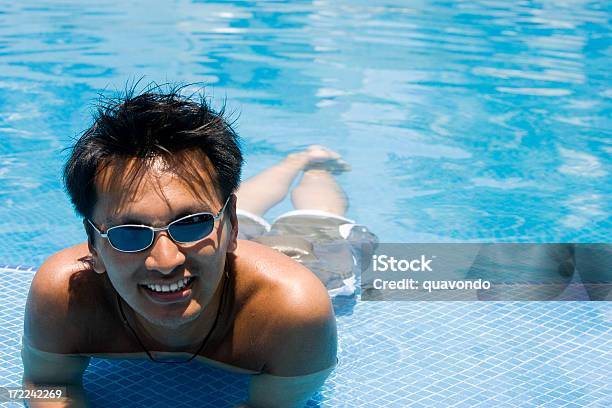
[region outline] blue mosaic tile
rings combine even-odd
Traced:
[[[334,300],[339,333],[339,366],[319,392],[308,403],[308,407],[422,407],[443,406],[466,407],[534,407],[544,405],[548,407],[605,407],[612,406],[612,306],[611,302],[365,302],[343,298]],[[160,365],[147,361],[93,359],[84,377],[85,387],[96,407],[221,407],[230,406],[244,397],[248,376],[232,374],[194,362],[183,365]],[[33,273],[23,268],[11,269],[5,267],[0,269],[3,298],[0,304],[0,386],[16,386],[20,384],[22,372],[19,350],[26,296]],[[17,403],[7,403],[6,407],[21,406]]]

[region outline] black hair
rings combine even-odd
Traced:
[[[203,94],[183,96],[184,86],[148,86],[138,95],[133,87],[118,97],[101,97],[96,107],[93,124],[81,134],[69,150],[70,154],[63,171],[64,184],[76,211],[82,217],[91,218],[97,199],[95,178],[109,165],[135,158],[135,170],[130,173],[135,181],[153,160],[160,158],[172,169],[181,168],[185,170],[197,180],[196,169],[185,160],[186,154],[197,153],[197,165],[202,168],[213,167],[208,170],[211,175],[216,192],[223,203],[239,185],[243,158],[239,144],[239,138],[232,127],[233,123],[225,118],[225,106],[215,113]]]

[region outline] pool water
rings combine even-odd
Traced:
[[[0,263],[3,294],[0,337],[6,359],[0,365],[2,386],[19,383],[18,343],[24,303],[31,272],[14,272],[39,265],[53,252],[84,240],[84,232],[62,189],[60,173],[69,143],[88,125],[95,97],[123,89],[127,81],[204,83],[215,107],[226,103],[236,118],[247,160],[244,174],[246,178],[314,142],[337,149],[354,169],[338,177],[351,201],[347,216],[367,225],[384,242],[611,242],[612,88],[610,84],[612,4],[604,1],[385,1],[337,0],[293,1],[143,1],[25,1],[0,3]],[[315,400],[322,406],[517,405],[612,406],[610,380],[604,375],[612,369],[610,302],[480,303],[370,302],[344,298],[337,306],[342,364]],[[98,399],[123,406],[152,390],[141,388],[145,377],[116,375],[152,369],[145,363],[100,363],[92,364],[87,381]],[[172,369],[153,378],[179,393],[181,381],[168,385],[168,377],[186,378]],[[288,199],[268,214],[271,218],[292,208]],[[110,384],[121,383],[128,397],[112,396]]]
[[[353,165],[353,171],[339,177],[351,200],[348,216],[367,224],[385,242],[438,241],[609,242],[611,194],[610,174],[612,89],[609,74],[612,50],[609,44],[611,8],[610,2],[572,1],[507,2],[503,1],[338,1],[288,2],[99,1],[94,3],[25,1],[2,3],[0,13],[0,263],[39,265],[50,253],[83,240],[83,230],[61,189],[60,171],[65,154],[62,149],[89,124],[91,108],[97,94],[122,90],[127,80],[203,82],[218,106],[227,98],[228,108],[234,111],[247,155],[246,178],[281,159],[287,153],[317,142],[338,150]],[[291,208],[288,200],[269,214],[273,216]]]

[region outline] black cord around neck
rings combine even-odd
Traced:
[[[227,284],[229,280],[229,276],[226,269],[222,276],[223,282],[223,286],[215,319],[211,328],[198,349],[191,357],[183,361],[164,361],[155,359],[146,348],[138,336],[136,332],[129,323],[123,310],[119,294],[117,292],[117,300],[123,321],[128,327],[133,334],[139,344],[151,361],[158,363],[187,363],[194,359],[203,349],[217,325],[224,303],[226,293]]]

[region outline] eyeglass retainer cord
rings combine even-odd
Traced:
[[[164,361],[156,360],[146,348],[138,336],[136,332],[129,323],[124,312],[119,294],[117,292],[117,301],[124,324],[129,328],[139,344],[151,361],[158,363],[187,363],[194,359],[203,349],[212,333],[215,329],[221,313],[226,293],[227,283],[229,279],[229,275],[226,270],[223,275],[224,279],[222,291],[216,316],[211,328],[198,349],[190,358],[184,361]]]

